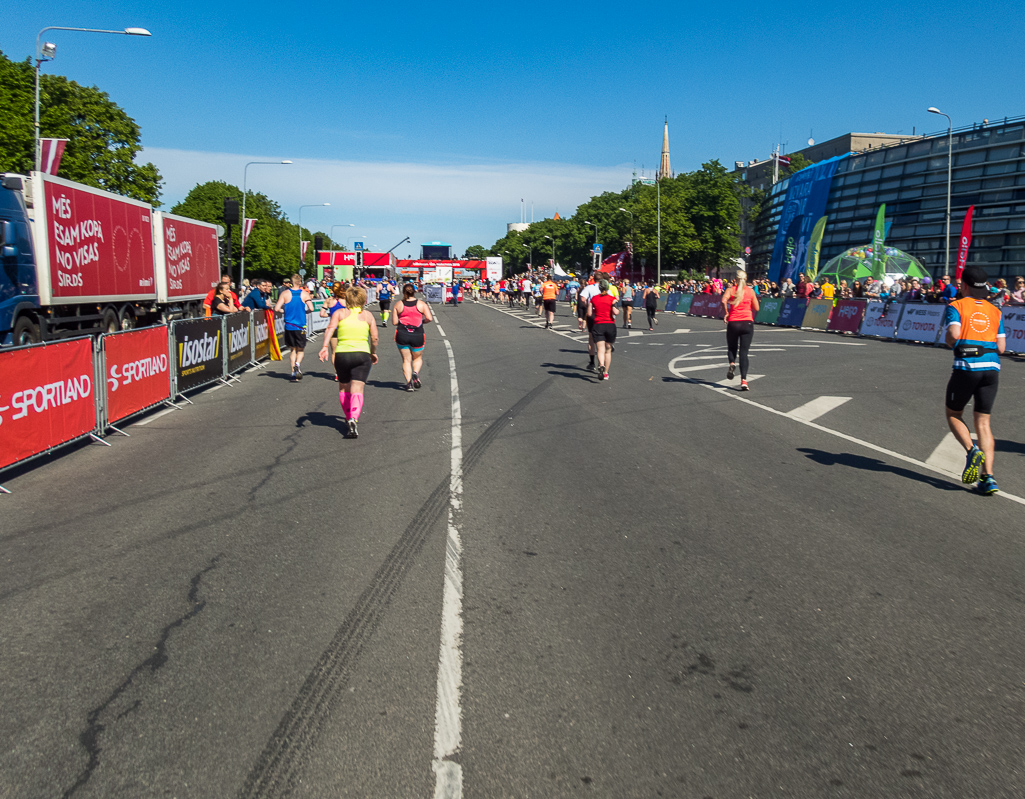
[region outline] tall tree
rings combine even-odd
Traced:
[[[43,73],[40,84],[40,130],[42,136],[68,139],[58,175],[62,177],[143,201],[158,206],[162,179],[153,163],[137,164],[134,159],[141,149],[140,128],[107,94],[94,87],[84,87],[61,76]],[[34,71],[30,60],[14,63],[0,52],[0,170],[26,173],[34,168]]]

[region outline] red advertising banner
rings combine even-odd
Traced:
[[[103,336],[101,340],[104,354],[106,388],[106,414],[108,423],[114,423],[170,397],[169,341],[167,326],[154,327]]]
[[[0,352],[0,469],[92,432],[96,425],[93,347],[91,340],[83,339],[50,345]]]
[[[49,261],[50,292],[55,299],[108,298],[156,298],[156,293],[150,206],[98,190],[84,190],[58,178],[42,176],[41,217],[46,223],[45,238]]]
[[[835,332],[858,333],[861,327],[866,307],[866,302],[862,300],[840,300],[835,304],[827,329]]]
[[[176,298],[205,296],[218,282],[220,275],[217,232],[212,226],[196,223],[177,216],[163,215],[164,256],[166,260],[168,298]]]
[[[694,316],[702,316],[716,318],[723,318],[722,298],[722,294],[695,294],[688,314]]]
[[[963,270],[965,266],[972,237],[972,221],[974,205],[971,205],[968,209],[963,223],[959,241],[957,262],[956,263],[956,278],[960,279]]]

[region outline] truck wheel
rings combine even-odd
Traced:
[[[116,311],[109,307],[102,312],[101,333],[114,333],[120,330],[120,322]]]
[[[137,321],[134,310],[131,306],[127,306],[122,307],[119,314],[119,326],[120,330],[125,331],[134,329],[137,325]]]
[[[31,317],[23,316],[18,318],[14,326],[13,333],[13,346],[23,346],[40,342],[40,334],[39,327]]]

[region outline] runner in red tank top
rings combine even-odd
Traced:
[[[615,317],[619,311],[615,304],[615,298],[609,294],[609,282],[603,278],[598,285],[599,293],[588,300],[587,317],[594,321],[591,326],[591,333],[595,344],[598,363],[598,374],[599,380],[608,380],[613,346],[616,339],[617,329],[615,322]]]
[[[745,391],[750,390],[746,379],[749,361],[748,352],[753,336],[755,315],[759,309],[758,299],[753,290],[747,286],[746,271],[738,270],[736,283],[724,293],[722,299],[727,336],[729,364],[726,380],[732,380],[735,376],[738,348],[741,376],[740,390]]]

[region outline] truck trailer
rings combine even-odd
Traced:
[[[36,171],[27,175],[3,174],[0,180],[0,346],[26,344],[69,337],[116,331],[178,318],[201,316],[203,299],[220,278],[218,226],[157,211],[143,202]]]

